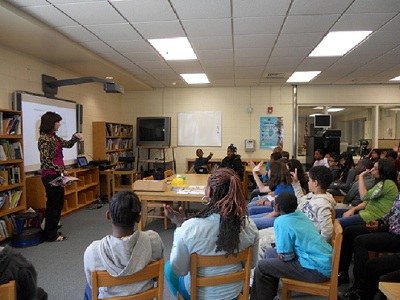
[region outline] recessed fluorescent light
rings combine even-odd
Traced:
[[[313,117],[317,115],[323,115],[319,113],[313,113],[315,114],[310,114],[309,117]]]
[[[395,111],[400,111],[400,108],[391,108],[388,110]]]
[[[187,38],[185,37],[177,37],[179,38],[157,39],[148,39],[149,43],[156,49],[165,60],[193,60],[197,58]]]
[[[308,82],[310,81],[320,73],[322,71],[304,71],[302,72],[295,72],[291,75],[287,81],[288,82]]]
[[[344,108],[330,108],[326,111],[331,112],[338,112],[344,110]]]
[[[318,110],[322,110],[324,107],[321,106],[317,106],[312,109]]]
[[[193,74],[180,74],[181,77],[189,84],[200,84],[209,83],[209,81],[205,73],[195,73]]]
[[[390,81],[400,81],[400,76],[397,76],[397,77],[390,79]]]
[[[311,52],[310,57],[338,56],[342,56],[352,49],[373,32],[371,31],[338,31],[328,33],[317,47]]]

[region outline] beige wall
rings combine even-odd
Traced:
[[[212,151],[215,158],[224,158],[226,151],[226,147],[231,143],[235,144],[243,158],[268,158],[271,150],[259,150],[259,118],[267,115],[267,106],[273,106],[274,111],[270,116],[282,116],[284,120],[284,148],[292,154],[293,128],[292,87],[266,86],[261,87],[203,88],[179,88],[157,89],[147,92],[127,92],[123,95],[104,93],[100,83],[91,83],[60,88],[57,97],[76,101],[84,106],[84,121],[83,128],[85,144],[85,152],[89,155],[93,154],[92,141],[92,122],[101,120],[135,124],[136,116],[156,116],[163,115],[172,117],[172,142],[175,146],[177,142],[177,112],[214,111],[222,111],[222,147],[202,147],[205,153]],[[80,76],[50,64],[0,46],[0,108],[10,109],[12,94],[15,90],[21,90],[41,94],[41,73],[61,79],[76,78]],[[387,104],[400,102],[400,91],[397,84],[361,86],[298,86],[298,103],[303,105],[312,104],[350,104],[354,105],[373,104]],[[176,149],[177,169],[180,173],[185,172],[186,158],[195,158],[195,147],[181,147]],[[253,154],[244,152],[244,141],[248,138],[256,139],[256,150]],[[254,112],[249,114],[246,109],[251,106]],[[394,124],[385,124],[385,128]]]

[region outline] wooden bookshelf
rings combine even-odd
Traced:
[[[93,141],[93,158],[96,160],[108,160],[112,165],[116,165],[119,157],[134,156],[133,139],[133,125],[100,121],[96,121],[92,123]]]
[[[81,168],[79,169],[69,169],[68,172],[69,176],[76,177],[81,180],[72,183],[72,184],[65,187],[64,207],[62,211],[62,216],[86,206],[96,201],[97,197],[100,196],[99,179],[99,172],[98,168],[88,168],[90,169]],[[26,177],[26,189],[29,196],[27,202],[28,206],[37,209],[46,207],[46,193],[40,176]]]
[[[6,199],[0,210],[0,220],[3,220],[6,230],[6,235],[1,234],[0,230],[0,241],[12,236],[12,215],[19,212],[24,212],[27,206],[26,201],[25,174],[24,170],[23,153],[22,118],[22,113],[19,111],[1,109],[0,112],[0,142],[1,146],[0,165],[0,175],[4,180],[0,185],[0,196],[6,197]],[[10,205],[9,197],[15,195],[20,195],[14,198],[16,201],[14,205]]]

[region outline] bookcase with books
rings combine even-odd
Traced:
[[[16,213],[26,211],[25,172],[24,174],[22,125],[21,123],[22,113],[19,111],[0,109],[0,241],[4,240],[12,235],[13,222],[13,215]]]
[[[106,160],[110,161],[111,165],[117,165],[119,157],[134,156],[133,141],[133,125],[100,121],[96,121],[92,123],[93,137],[93,158],[96,160]]]
[[[92,168],[88,168],[68,169],[68,176],[77,177],[79,180],[65,186],[64,199],[64,206],[61,215],[64,215],[82,208],[96,201],[98,196],[100,196],[99,179],[99,171],[97,167]],[[29,206],[35,209],[44,208],[46,207],[46,193],[40,176],[26,177],[26,189],[29,196],[28,203]]]

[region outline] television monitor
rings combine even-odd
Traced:
[[[12,105],[14,109],[22,111],[23,135],[23,142],[24,164],[25,172],[31,172],[40,170],[40,155],[37,147],[37,143],[39,136],[39,129],[41,117],[45,112],[50,111],[55,112],[61,115],[62,119],[60,128],[57,134],[64,139],[68,140],[71,139],[72,135],[77,132],[78,125],[77,114],[77,106],[76,102],[68,100],[55,99],[20,91],[15,92]],[[63,151],[65,165],[71,165],[76,162],[77,154],[77,146],[75,145],[71,148],[64,148]]]
[[[331,115],[315,115],[314,118],[314,128],[330,128],[331,126]]]
[[[137,146],[170,146],[171,134],[171,117],[137,117],[136,131],[137,142]]]

